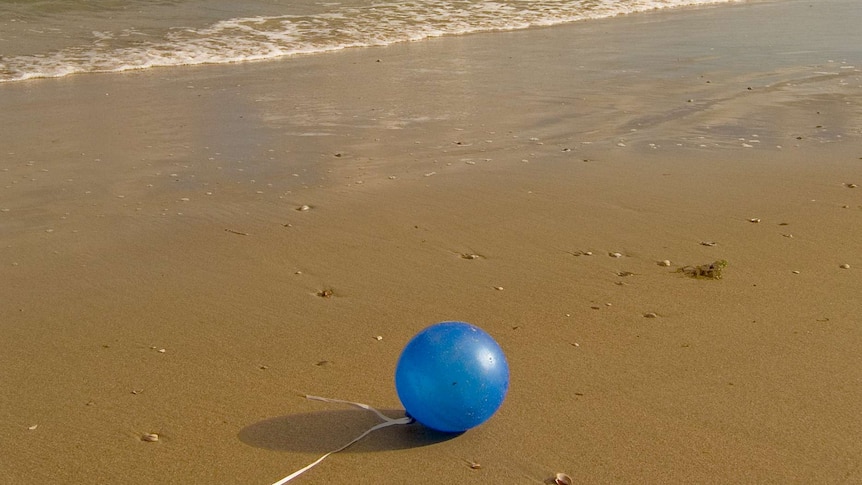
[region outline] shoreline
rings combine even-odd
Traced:
[[[361,402],[396,413],[400,407],[391,378],[402,346],[421,328],[442,320],[465,320],[486,329],[505,350],[512,373],[508,400],[489,422],[456,438],[442,441],[415,427],[382,430],[310,471],[301,481],[387,483],[405,475],[420,483],[459,482],[539,483],[561,471],[584,483],[655,482],[833,482],[858,480],[862,436],[858,308],[862,245],[862,152],[862,60],[846,21],[853,2],[838,0],[809,7],[804,1],[768,2],[648,14],[531,31],[484,34],[275,62],[97,75],[0,86],[0,140],[4,147],[0,203],[1,327],[6,337],[0,405],[0,446],[9,479],[17,483],[68,482],[271,483],[358,435],[373,421],[361,413],[300,398],[304,393]],[[677,267],[729,261],[721,281],[687,279]],[[158,443],[140,441],[144,433],[159,433]],[[771,28],[805,33],[781,38]],[[781,17],[782,27],[762,22]]]

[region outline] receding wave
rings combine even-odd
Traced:
[[[130,28],[115,32],[93,32],[91,42],[44,53],[0,58],[0,83],[35,78],[60,77],[75,73],[94,72],[113,72],[171,66],[230,63],[277,58],[301,54],[320,53],[354,47],[380,46],[441,36],[493,31],[512,30],[602,18],[661,8],[731,2],[735,0],[631,0],[627,1],[593,0],[507,0],[493,1],[441,0],[376,3],[361,7],[332,4],[325,11],[304,15],[258,16],[222,20],[202,28],[171,27],[156,35]]]

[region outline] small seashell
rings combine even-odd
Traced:
[[[619,258],[623,256],[622,253],[616,252],[611,252],[610,251],[609,256],[615,258]]]
[[[374,339],[378,341],[382,341],[383,340],[383,336],[377,335],[379,336],[375,336]]]
[[[663,261],[658,261],[658,265],[663,267],[667,267],[671,266],[671,261],[669,260],[661,260]]]
[[[796,270],[792,271],[792,274],[800,274],[800,271]]]
[[[571,477],[564,473],[557,473],[554,478],[552,482],[556,485],[572,485],[573,481]]]
[[[504,288],[500,286],[495,286],[494,289],[500,291],[504,290]]]
[[[844,185],[848,188],[857,188],[858,186],[857,184],[853,183],[847,183]]]
[[[652,312],[648,312],[644,314],[643,313],[643,317],[648,318],[657,318],[658,316],[656,313]]]
[[[28,430],[36,430],[38,426],[37,423],[36,425],[32,425],[28,427]]]
[[[760,223],[761,221],[761,219],[759,218],[753,218],[749,219],[749,222],[754,223]]]
[[[302,205],[295,210],[300,211],[307,211],[311,209],[311,207],[307,205]]]
[[[850,265],[845,263],[846,264],[842,264],[841,263],[840,268],[845,269],[850,269]]]
[[[159,435],[155,433],[144,433],[146,434],[142,435],[141,440],[147,442],[155,442],[159,441]]]
[[[716,242],[706,241],[701,241],[700,244],[704,246],[712,247],[717,245],[717,243]]]

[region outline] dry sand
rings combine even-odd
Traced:
[[[0,451],[3,483],[271,483],[354,437],[376,421],[367,412],[301,399],[305,393],[368,403],[397,416],[401,410],[391,377],[401,348],[415,332],[437,321],[460,318],[486,328],[505,349],[512,369],[510,395],[498,414],[480,427],[450,440],[413,425],[382,430],[302,476],[300,483],[538,483],[563,470],[581,483],[860,483],[862,447],[862,186],[862,147],[862,61],[858,3],[848,0],[809,2],[791,0],[647,14],[547,29],[452,38],[264,63],[83,76],[0,85],[0,331]],[[722,280],[694,280],[674,270],[722,259],[729,261]],[[144,433],[159,433],[159,442],[141,441]]]

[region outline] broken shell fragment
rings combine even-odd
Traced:
[[[554,478],[553,483],[557,485],[572,485],[573,481],[570,476],[564,473],[557,473]]]
[[[141,440],[147,442],[155,442],[159,441],[159,435],[155,433],[147,433],[143,435],[142,434]]]
[[[663,267],[667,267],[671,266],[671,261],[669,260],[663,260],[657,262],[658,265]]]

